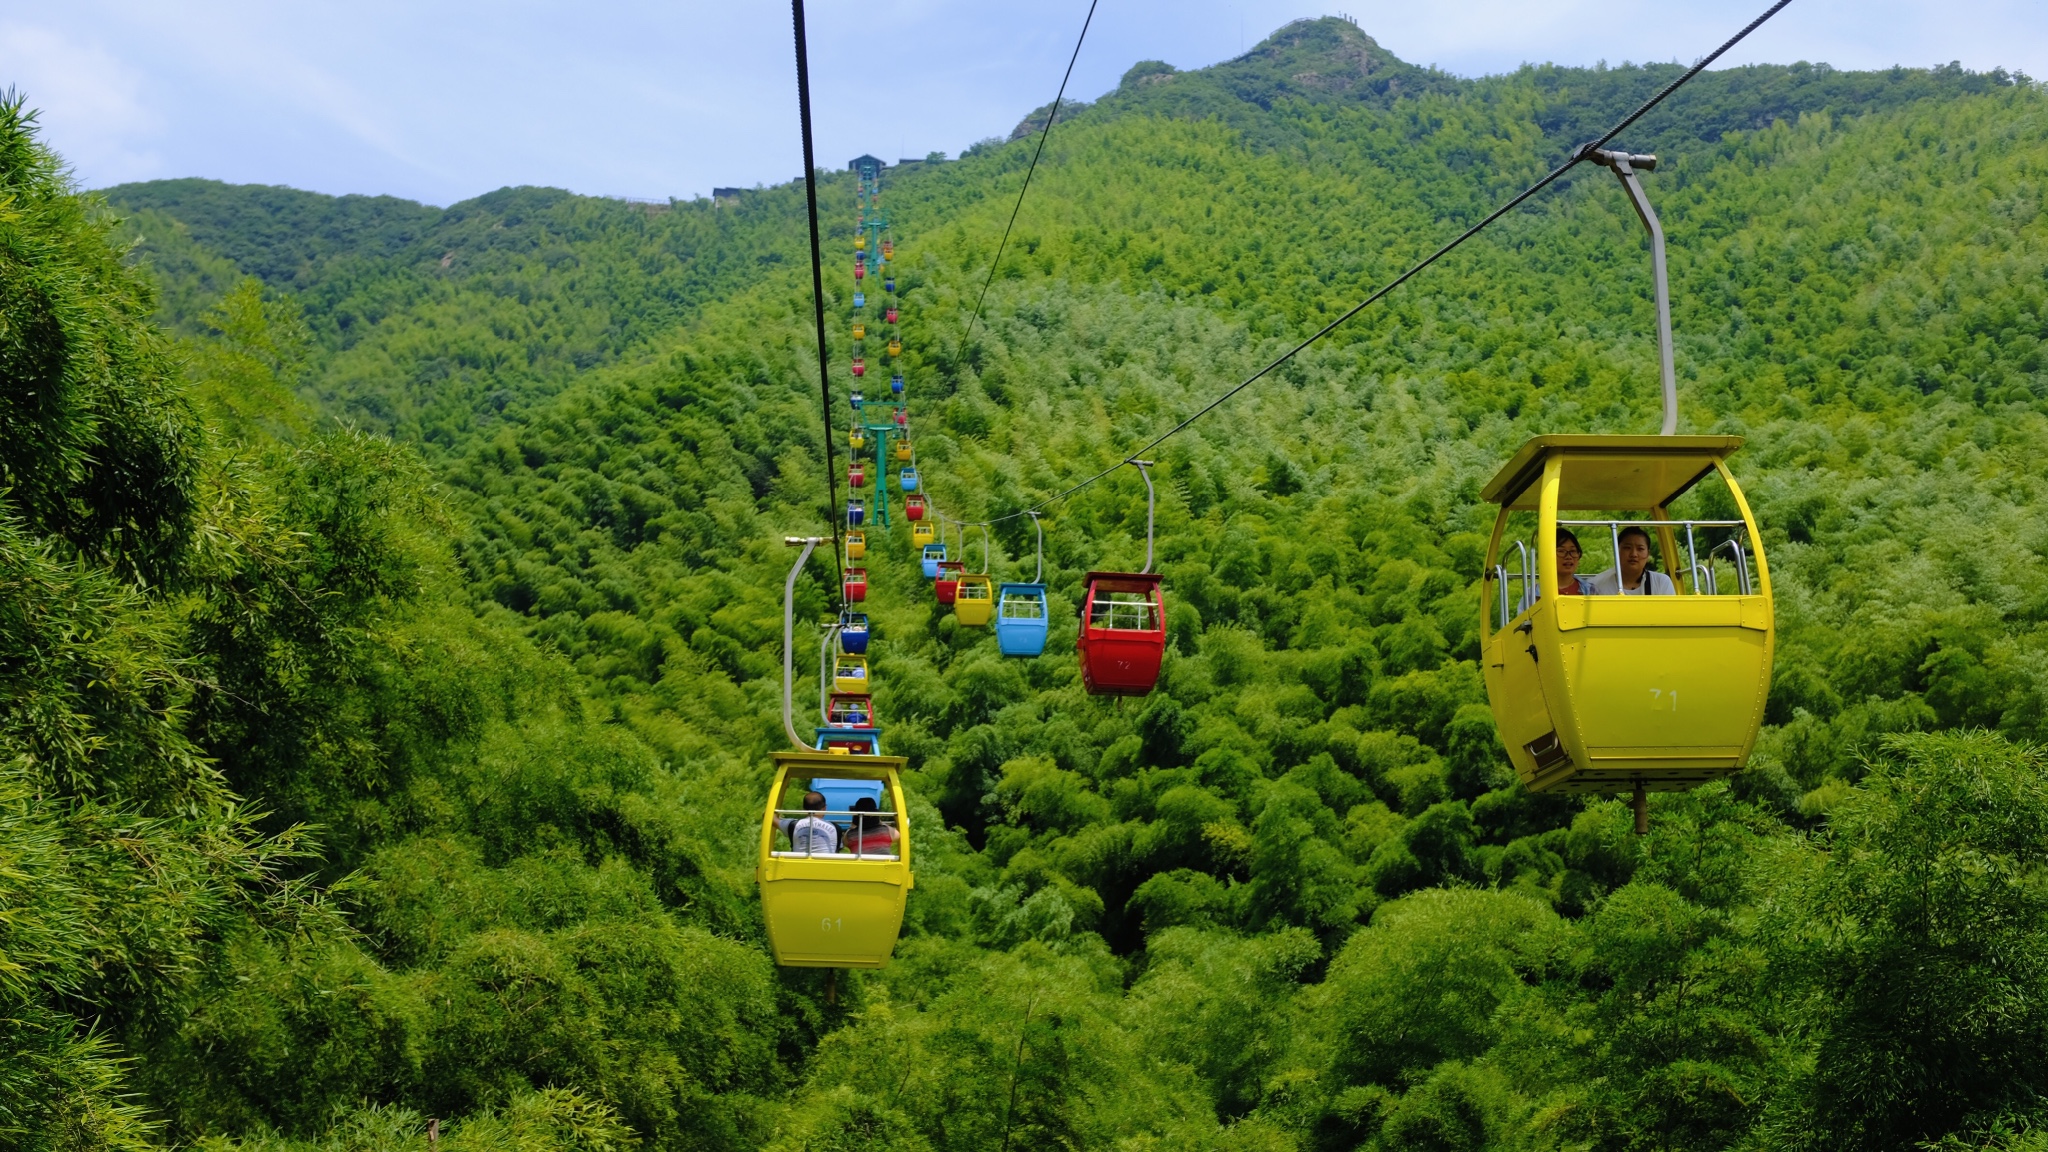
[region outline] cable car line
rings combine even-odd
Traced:
[[[919,471],[907,419],[908,403],[899,366],[892,379],[898,424],[903,430],[898,459],[905,463],[898,473],[904,492],[915,494],[906,499],[906,515],[913,521],[912,542],[919,543],[922,516],[929,512],[937,541],[923,545],[920,563],[926,577],[934,580],[934,592],[940,602],[954,605],[956,621],[972,626],[984,626],[995,616],[1000,647],[1005,655],[1037,656],[1044,648],[1047,603],[1043,581],[1043,527],[1038,525],[1038,571],[1033,583],[1004,583],[998,591],[988,578],[991,548],[987,523],[965,521],[943,514]],[[957,360],[977,323],[1052,128],[1100,0],[1092,0],[1084,21],[1006,226],[974,310],[954,351]],[[964,574],[965,529],[971,522],[984,528],[984,564],[980,574]],[[959,531],[960,555],[947,556],[943,527],[949,523]],[[892,325],[897,322],[897,310],[892,301],[884,318]],[[901,346],[892,335],[890,356],[900,358]],[[963,585],[970,603],[961,605]],[[878,484],[887,483],[885,465]],[[1153,542],[1148,525],[1148,555]],[[998,611],[1007,603],[1014,611]],[[893,300],[894,284],[888,285]]]
[[[1661,435],[1537,435],[1507,462],[1481,495],[1500,507],[1485,560],[1498,597],[1481,596],[1482,671],[1497,730],[1524,786],[1535,792],[1606,792],[1633,787],[1636,833],[1648,832],[1648,790],[1683,790],[1742,769],[1758,735],[1771,678],[1775,610],[1760,528],[1724,460],[1742,445],[1739,436],[1677,436],[1661,240],[1656,255],[1666,407]],[[770,754],[777,768],[761,823],[756,874],[771,954],[780,966],[880,968],[890,962],[914,879],[902,757],[882,756],[867,656],[868,621],[849,607],[866,596],[865,569],[841,569],[842,609],[820,642],[820,721],[814,746],[795,732],[793,701],[794,611],[796,580],[822,537],[784,537],[802,551],[788,574],[783,601],[783,726],[796,750]],[[893,422],[868,423],[856,388],[851,447],[858,452],[863,431],[876,432],[876,527],[888,525],[888,438],[898,436],[899,477],[914,544],[928,527],[909,502],[958,533],[960,555],[937,561],[934,593],[961,626],[994,626],[1003,656],[1041,656],[1047,621],[1040,512],[1127,465],[1138,468],[1147,492],[1147,557],[1142,571],[1089,571],[1085,577],[1075,645],[1083,689],[1092,696],[1144,696],[1155,690],[1168,644],[1165,598],[1154,566],[1156,490],[1144,455],[1249,387],[1589,159],[1615,168],[1655,240],[1658,225],[1630,171],[1654,158],[1603,152],[1604,146],[1791,2],[1780,1],[1543,178],[1243,381],[1112,466],[1024,510],[971,523],[942,514],[916,466],[904,391],[893,385]],[[836,513],[837,497],[802,0],[792,0],[804,140],[829,494]],[[1570,526],[1606,526],[1614,543],[1613,594],[1588,595],[1557,568]],[[1028,514],[1037,530],[1038,582],[991,587],[991,525]],[[1710,473],[1724,481],[1741,520],[1673,520],[1672,504]],[[879,171],[862,170],[861,233],[882,237],[887,217],[866,213],[879,199]],[[1683,560],[1690,592],[1648,564],[1651,531],[1659,536],[1668,569]],[[983,570],[966,572],[964,528],[983,529]],[[864,523],[862,498],[851,496],[831,541]],[[892,242],[881,241],[881,277],[895,323]],[[1537,547],[1529,549],[1511,520],[1534,512]],[[1573,520],[1567,514],[1605,508],[1631,514],[1624,520]],[[865,242],[856,238],[854,309],[860,311]],[[853,375],[861,377],[864,327],[856,314]],[[1512,528],[1520,573],[1509,573],[1503,544]],[[848,472],[851,492],[865,489],[864,466],[856,460]],[[1735,594],[1720,594],[1717,563],[1734,576]],[[899,361],[903,347],[892,329],[886,351]],[[1518,609],[1510,608],[1509,583],[1523,585]],[[866,531],[845,538],[865,556]],[[1038,151],[1063,99],[1064,79]],[[1646,648],[1639,635],[1647,628],[1659,643]],[[1709,533],[1703,561],[1696,535]]]
[[[1568,159],[1481,220],[1320,329],[1159,436],[1137,448],[1115,464],[1027,508],[977,523],[994,524],[1042,510],[1091,486],[1182,431],[1270,373],[1445,256],[1545,188],[1607,144],[1793,1],[1777,0],[1770,7],[1596,139],[1576,148]]]
[[[808,72],[805,13],[802,0],[792,0],[795,55],[811,251],[817,350],[820,370],[821,406],[825,442],[828,488],[827,523],[833,525],[832,537],[835,565],[839,575],[837,596],[843,594],[845,570],[838,519],[837,470],[832,433],[830,372],[822,282],[822,250],[818,218],[815,163]]]
[[[957,361],[981,313],[989,288],[993,281],[1036,167],[1056,118],[1067,85],[1088,31],[1098,0],[1091,0],[1090,8],[1047,119],[998,249],[970,320],[956,346],[954,357]]]

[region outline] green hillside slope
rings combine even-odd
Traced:
[[[1750,768],[1727,783],[1655,798],[1646,838],[1616,800],[1532,796],[1512,781],[1479,686],[1475,631],[1488,476],[1531,433],[1655,427],[1653,314],[1640,228],[1605,173],[1575,177],[1157,452],[1171,644],[1159,692],[1121,705],[1084,695],[1071,651],[1083,572],[1143,559],[1144,487],[1121,473],[1048,510],[1045,565],[1055,613],[1046,657],[1016,662],[932,603],[903,527],[871,534],[876,699],[889,751],[908,756],[918,883],[892,967],[837,976],[770,965],[751,873],[768,752],[779,746],[781,536],[824,527],[823,444],[798,189],[662,212],[514,188],[447,209],[181,180],[109,190],[120,225],[69,190],[16,111],[0,125],[0,360],[16,389],[0,526],[8,699],[0,724],[0,1134],[33,1147],[417,1148],[429,1116],[458,1148],[2036,1148],[2048,1082],[2048,513],[2048,232],[2040,213],[2048,108],[2032,84],[1950,70],[1856,74],[1803,66],[1710,73],[1624,142],[1665,156],[1649,183],[1670,236],[1683,429],[1747,435],[1735,465],[1765,525],[1781,629],[1769,723]],[[1402,64],[1342,20],[1291,25],[1242,59],[1191,74],[1146,65],[1054,132],[977,335],[961,339],[1031,148],[991,145],[889,184],[918,462],[941,505],[971,519],[1010,513],[1115,462],[1541,173],[1671,70],[1535,68],[1470,82]],[[991,533],[992,571],[1029,576],[1035,542],[1021,518]],[[835,240],[827,283],[841,389],[849,244]],[[828,609],[829,562],[798,585],[805,622]],[[851,230],[851,183],[828,178],[830,232]],[[141,237],[140,274],[115,263],[118,236]]]
[[[204,309],[243,276],[298,297],[308,309],[317,372],[306,385],[308,397],[339,418],[434,445],[450,445],[509,404],[552,394],[585,369],[612,362],[773,266],[807,258],[807,245],[788,225],[803,198],[788,188],[749,194],[740,204],[716,210],[710,204],[642,205],[578,197],[550,189],[507,189],[443,210],[385,197],[330,197],[288,189],[190,179],[121,186],[108,192],[162,286],[162,319],[183,332],[198,331]]]

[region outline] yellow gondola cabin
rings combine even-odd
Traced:
[[[833,671],[833,687],[836,692],[854,694],[867,694],[870,690],[870,679],[867,661],[863,655],[841,652],[835,657]]]
[[[961,574],[955,594],[954,611],[957,622],[963,626],[984,627],[990,623],[994,608],[992,580],[985,574]]]
[[[1533,791],[1604,792],[1687,789],[1740,770],[1750,752],[1763,716],[1772,667],[1775,618],[1768,570],[1754,516],[1724,462],[1743,442],[1734,436],[1549,435],[1533,438],[1498,472],[1482,495],[1501,508],[1488,550],[1481,634],[1486,687],[1501,738],[1523,783]],[[1583,537],[1587,556],[1607,550],[1618,574],[1622,540],[1633,526],[1649,534],[1664,580],[1641,576],[1639,588],[1668,595],[1560,595],[1558,530]],[[1737,518],[1673,519],[1669,506],[1699,482],[1718,475]]]
[[[899,776],[905,758],[808,752],[771,753],[777,769],[760,833],[757,875],[771,951],[777,964],[792,967],[881,968],[888,964],[901,926],[908,891],[912,888],[910,829]],[[827,797],[826,810],[805,810],[804,794],[815,789]],[[847,797],[859,794],[874,799],[873,811],[857,811]]]

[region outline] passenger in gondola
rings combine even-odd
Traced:
[[[1590,581],[1592,595],[1676,595],[1676,588],[1670,577],[1650,567],[1650,541],[1648,532],[1640,526],[1630,525],[1618,533],[1616,567],[1595,575]]]
[[[847,838],[845,851],[863,855],[894,855],[897,838],[896,829],[884,823],[876,802],[872,797],[860,797],[852,806],[853,824]]]
[[[810,854],[831,854],[837,850],[839,829],[822,815],[827,809],[827,800],[821,792],[809,791],[804,795],[803,806],[807,814],[800,818],[787,818],[776,821],[781,829],[790,837],[791,851]]]
[[[1560,595],[1588,595],[1597,594],[1595,589],[1591,587],[1591,580],[1581,581],[1576,575],[1583,553],[1582,547],[1575,534],[1568,529],[1559,528],[1556,537],[1556,576]]]

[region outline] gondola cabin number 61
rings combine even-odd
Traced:
[[[882,968],[890,961],[913,880],[910,830],[899,775],[906,760],[900,757],[814,752],[780,752],[771,754],[777,769],[760,830],[757,876],[770,948],[778,965],[795,967]],[[824,807],[806,807],[806,797],[823,797]]]

